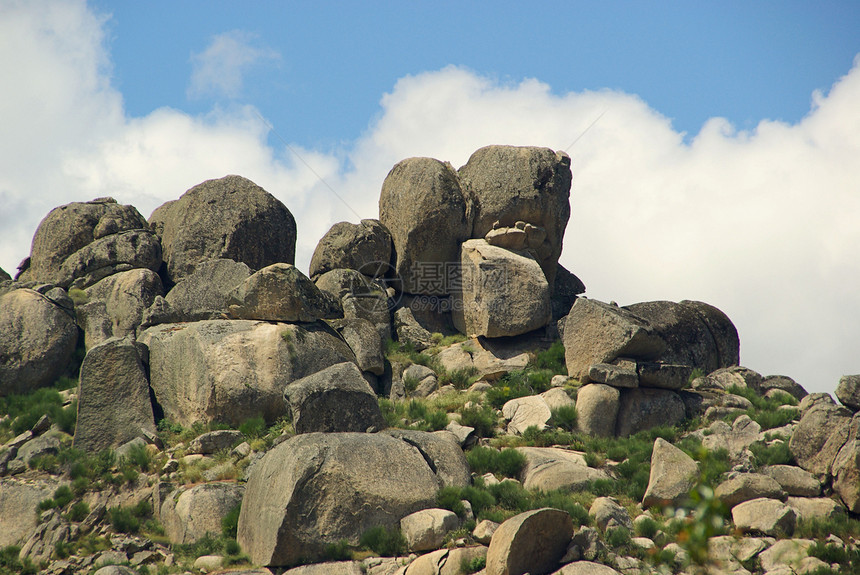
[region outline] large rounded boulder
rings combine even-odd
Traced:
[[[0,396],[24,393],[52,384],[66,369],[76,347],[78,336],[78,329],[72,314],[59,306],[45,295],[30,289],[17,289],[0,297]],[[66,294],[59,288],[54,288],[59,292]]]
[[[399,528],[401,518],[417,511],[434,507],[440,481],[420,451],[410,443],[384,434],[350,433],[309,433],[295,436],[270,450],[252,470],[246,487],[238,525],[238,541],[253,563],[268,566],[286,566],[322,558],[327,546],[343,541],[356,546],[362,533],[372,527]]]
[[[192,273],[197,265],[209,259],[226,258],[245,263],[252,269],[260,269],[278,262],[293,264],[295,259],[296,225],[294,217],[281,202],[265,190],[246,178],[234,175],[206,181],[188,190],[177,200],[158,208],[149,219],[153,229],[160,230],[167,275],[172,283]]]
[[[546,236],[533,249],[550,285],[554,280],[558,259],[561,253],[564,234],[570,214],[569,200],[572,177],[569,156],[563,152],[556,152],[548,148],[503,146],[494,145],[482,148],[473,153],[465,166],[461,167],[458,173],[467,200],[472,238],[484,238],[492,229],[500,227],[518,229],[517,222],[523,222],[542,229]]]
[[[383,184],[379,202],[380,221],[391,233],[396,254],[395,270],[402,283],[403,292],[428,295],[447,295],[449,290],[445,267],[459,261],[461,243],[470,237],[471,227],[466,218],[466,204],[457,174],[450,164],[430,158],[408,158],[396,164],[388,174]]]

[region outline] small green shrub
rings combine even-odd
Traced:
[[[111,524],[114,530],[121,533],[136,534],[140,529],[140,521],[134,514],[130,508],[122,507],[114,507],[109,509],[109,516]]]
[[[14,574],[27,575],[34,575],[39,571],[29,558],[25,558],[22,562],[19,558],[20,547],[16,546],[8,546],[0,549],[0,575],[10,575]]]
[[[460,569],[460,573],[470,574],[475,573],[482,570],[486,567],[486,557],[475,557],[470,561],[464,558],[461,562]]]
[[[502,482],[489,486],[488,490],[496,500],[498,505],[505,509],[511,510],[517,512],[528,511],[530,507],[529,503],[530,495],[522,486],[520,483],[511,481],[502,481]]]
[[[449,383],[459,390],[464,390],[470,387],[478,378],[479,371],[473,367],[469,367],[465,368],[456,369],[450,372],[445,372],[440,374],[439,386],[449,384]]]
[[[66,507],[74,498],[71,488],[67,485],[62,485],[55,490],[53,497],[57,507],[62,508]]]
[[[486,400],[494,407],[499,409],[508,401],[515,398],[538,394],[548,390],[553,374],[551,370],[545,369],[527,369],[520,371],[513,371],[506,374],[492,387],[486,393]]]
[[[459,516],[464,517],[466,512],[465,507],[462,502],[463,498],[461,494],[461,489],[451,486],[441,488],[437,493],[436,500],[438,508],[447,509],[453,512]]]
[[[467,461],[473,471],[479,474],[491,473],[514,478],[518,477],[525,464],[525,457],[518,451],[514,449],[504,449],[500,451],[488,447],[476,446],[466,453]]]
[[[551,371],[553,375],[561,374],[562,375],[568,375],[565,357],[565,349],[562,341],[556,341],[546,350],[537,352],[536,356],[530,366],[534,368]]]
[[[237,536],[238,522],[241,510],[241,503],[232,509],[222,518],[221,522],[222,534],[226,537],[235,539]]]
[[[790,465],[794,463],[794,458],[790,451],[788,442],[784,441],[774,441],[770,443],[760,442],[753,443],[749,446],[750,452],[754,455],[757,465],[761,467],[772,465]]]
[[[465,408],[460,411],[461,416],[460,425],[474,427],[476,436],[489,438],[495,436],[495,430],[498,419],[496,412],[490,406],[483,406],[481,407],[473,407]]]
[[[531,426],[524,431],[522,435],[522,439],[527,445],[541,447],[546,447],[556,445],[565,445],[578,446],[578,438],[577,434],[555,428],[548,428],[540,430],[535,426]]]
[[[623,527],[617,527],[606,530],[605,539],[608,545],[617,553],[622,553],[628,551],[632,548],[632,544],[631,535],[627,528]]]
[[[844,539],[854,539],[860,536],[860,520],[853,518],[846,514],[842,514],[831,519],[824,519],[802,518],[798,521],[795,531],[794,536],[803,538],[814,539],[824,539],[832,534]]]
[[[634,531],[637,536],[653,539],[656,534],[660,529],[660,527],[656,520],[650,517],[646,517],[642,519],[639,519],[634,526]]]
[[[396,556],[404,554],[407,548],[407,543],[405,538],[399,529],[388,529],[384,526],[377,526],[369,529],[361,535],[359,543],[360,547],[370,550],[380,556]]]
[[[352,549],[347,540],[341,540],[336,543],[326,545],[326,546],[323,552],[323,561],[346,561],[352,559]]]
[[[551,423],[556,426],[564,430],[572,432],[576,431],[577,417],[577,412],[575,406],[563,406],[552,411]]]
[[[246,439],[250,439],[262,437],[266,434],[266,424],[265,420],[261,415],[248,419],[239,425],[239,431],[244,435]]]
[[[76,501],[70,508],[66,516],[69,521],[75,522],[79,522],[85,519],[89,515],[90,511],[89,505],[84,501]]]
[[[152,456],[145,443],[135,443],[130,446],[126,456],[129,462],[139,468],[143,472],[148,472],[152,464]]]

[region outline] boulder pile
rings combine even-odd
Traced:
[[[394,166],[382,185],[378,219],[336,223],[317,244],[307,276],[295,266],[296,222],[286,205],[240,175],[203,182],[144,217],[134,208],[105,197],[55,208],[42,221],[14,280],[0,269],[0,567],[49,573],[229,572],[266,574],[365,573],[373,575],[575,573],[808,573],[854,565],[860,492],[860,375],[843,376],[833,397],[809,393],[787,376],[765,376],[740,365],[739,334],[730,319],[716,307],[699,301],[654,301],[622,306],[584,297],[584,283],[558,263],[570,211],[571,166],[568,155],[545,148],[492,146],[478,150],[460,170],[433,158],[408,158]],[[824,560],[844,556],[842,567]]]

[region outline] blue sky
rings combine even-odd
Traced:
[[[711,116],[724,116],[741,129],[753,127],[763,118],[796,122],[808,112],[812,90],[825,89],[850,67],[860,45],[860,2],[753,1],[749,2],[569,2],[545,7],[523,2],[109,2],[93,2],[94,9],[110,16],[107,40],[114,64],[113,81],[123,93],[128,114],[139,117],[167,105],[195,114],[205,113],[214,103],[246,102],[255,105],[288,140],[319,148],[332,148],[358,137],[378,111],[380,96],[405,75],[440,69],[453,63],[506,83],[534,77],[549,84],[557,95],[571,91],[613,89],[635,94],[672,121],[675,128],[693,136]],[[261,52],[259,59],[247,67],[241,91],[231,95],[212,93],[188,97],[187,88],[194,60],[217,35],[241,30],[249,44]]]
[[[570,151],[574,171],[570,219],[560,262],[584,280],[588,297],[623,304],[660,299],[706,301],[728,313],[741,335],[741,363],[764,374],[787,374],[812,391],[832,391],[841,375],[860,373],[860,225],[860,2],[576,2],[544,4],[513,2],[117,2],[74,0],[0,1],[0,267],[12,273],[26,255],[38,222],[55,206],[107,195],[136,206],[144,216],[203,180],[236,173],[252,179],[284,202],[298,220],[297,265],[305,272],[317,240],[337,221],[377,217],[381,184],[393,164],[409,156],[431,156],[461,167],[475,149],[490,144],[537,145]]]

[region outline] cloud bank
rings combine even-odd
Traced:
[[[860,60],[825,93],[812,94],[809,114],[796,125],[764,120],[751,130],[739,131],[724,119],[713,118],[691,137],[674,130],[670,121],[634,95],[608,90],[558,94],[535,78],[509,85],[456,66],[401,78],[381,99],[379,114],[361,137],[335,156],[290,143],[290,148],[269,145],[269,129],[254,107],[235,102],[198,117],[164,107],[142,117],[130,117],[123,109],[123,97],[110,83],[110,56],[104,46],[103,21],[80,3],[4,3],[0,9],[0,72],[15,89],[0,99],[0,266],[10,272],[29,251],[30,240],[40,219],[54,206],[106,195],[136,206],[144,215],[204,180],[234,173],[250,178],[286,203],[299,223],[297,264],[305,270],[318,239],[337,221],[377,216],[378,194],[387,171],[405,156],[430,156],[462,166],[475,149],[488,144],[538,145],[570,151],[575,179],[562,263],[584,280],[590,297],[624,304],[655,299],[700,299],[725,310],[741,333],[741,363],[765,374],[781,373],[792,376],[810,391],[832,391],[842,373],[860,373],[860,289],[860,106]],[[232,37],[218,37],[202,54],[188,88],[229,97],[241,93],[243,66],[269,54],[264,47],[233,60],[217,45]],[[209,62],[233,68],[237,75],[221,84],[213,79]]]

